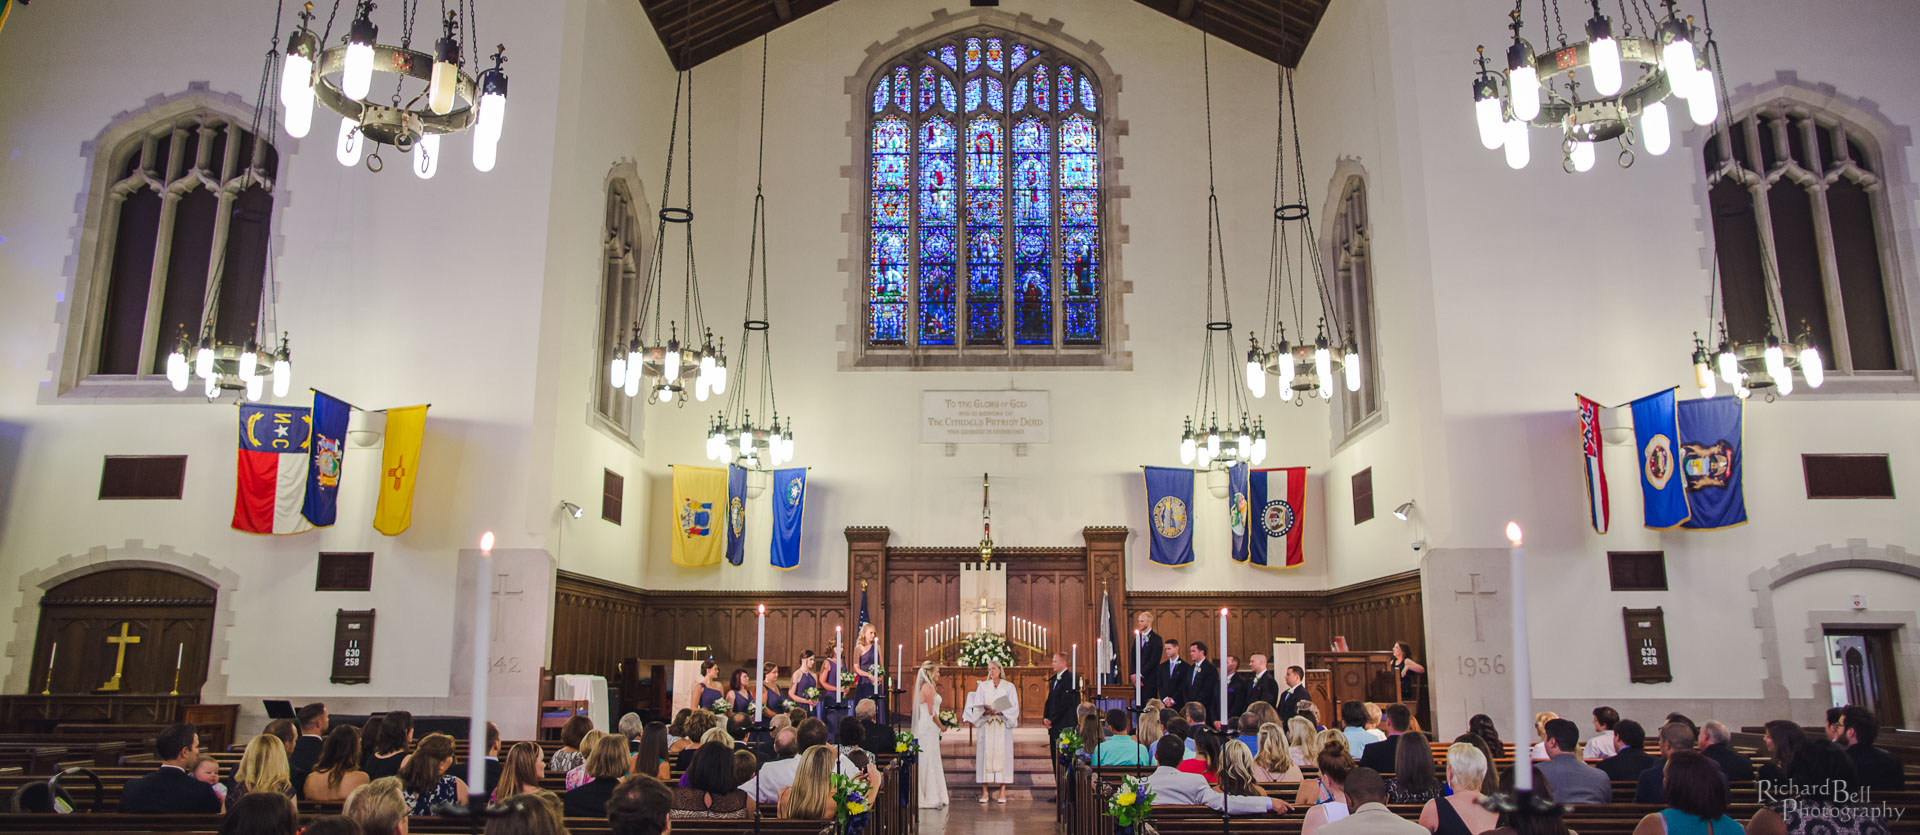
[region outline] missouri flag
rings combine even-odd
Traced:
[[[672,520],[673,524],[671,559],[674,564],[685,566],[706,566],[721,563],[725,550],[729,478],[728,470],[674,465],[672,469]]]
[[[412,503],[428,405],[386,409],[387,421],[379,484],[378,500],[373,525],[378,532],[394,537],[410,528]]]

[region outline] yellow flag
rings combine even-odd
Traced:
[[[725,520],[728,497],[728,472],[723,469],[681,466],[673,466],[673,501],[672,563],[685,566],[701,566],[718,564],[723,560]]]
[[[376,530],[389,536],[396,536],[410,527],[412,502],[425,420],[428,405],[388,409],[377,509],[373,524]]]

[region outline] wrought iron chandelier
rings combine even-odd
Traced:
[[[1255,398],[1265,397],[1268,374],[1276,376],[1280,399],[1301,405],[1312,392],[1324,400],[1331,399],[1336,372],[1342,373],[1347,391],[1359,390],[1361,369],[1357,343],[1349,326],[1337,355],[1328,332],[1341,333],[1339,318],[1329,295],[1307,199],[1303,157],[1299,137],[1292,69],[1281,65],[1279,72],[1279,125],[1276,138],[1274,209],[1267,286],[1265,347],[1258,335],[1250,333],[1246,364],[1246,386]],[[1321,310],[1317,336],[1311,343],[1305,340],[1307,315],[1305,293],[1309,270]],[[1294,172],[1294,191],[1290,194],[1285,174],[1289,166],[1286,151],[1289,131],[1292,139],[1291,167]],[[1286,337],[1289,317],[1302,341],[1295,345]]]
[[[1601,0],[1588,0],[1592,14],[1585,26],[1586,40],[1570,43],[1560,15],[1559,0],[1541,0],[1541,43],[1548,41],[1547,17],[1550,5],[1559,45],[1542,55],[1522,35],[1522,0],[1517,0],[1508,27],[1514,32],[1504,72],[1489,71],[1484,46],[1478,48],[1478,72],[1472,86],[1479,137],[1485,149],[1503,149],[1510,168],[1523,169],[1530,159],[1529,126],[1552,131],[1560,140],[1563,171],[1586,172],[1595,165],[1597,143],[1619,139],[1618,165],[1631,166],[1635,141],[1656,157],[1672,146],[1668,97],[1685,99],[1690,119],[1699,127],[1714,123],[1720,103],[1715,76],[1706,66],[1707,56],[1719,54],[1708,19],[1704,45],[1697,49],[1692,18],[1677,15],[1674,0],[1661,0],[1666,18],[1653,10],[1651,0],[1619,0],[1619,24],[1601,12]],[[1586,67],[1590,83],[1585,96],[1575,71]],[[1629,78],[1624,66],[1638,66],[1637,77]]]
[[[775,399],[767,289],[767,262],[766,203],[763,191],[766,87],[767,39],[763,36],[763,60],[759,133],[758,169],[750,232],[747,283],[741,350],[743,375],[749,371],[755,333],[760,335],[762,362],[754,408],[769,418],[765,425],[757,424],[748,408],[745,386],[735,386],[723,411],[710,425],[706,449],[709,460],[727,460],[755,470],[792,461],[794,445],[791,418],[782,424]]]
[[[473,0],[456,0],[456,9],[448,12],[442,0],[442,33],[431,55],[412,49],[413,30],[420,0],[402,0],[402,40],[398,46],[377,43],[378,28],[373,22],[374,0],[354,0],[354,16],[340,45],[326,46],[342,0],[336,0],[321,35],[311,32],[312,2],[304,5],[298,29],[290,37],[279,89],[289,135],[298,138],[308,134],[315,100],[342,117],[335,148],[337,161],[349,167],[359,164],[369,142],[375,147],[365,162],[370,171],[383,170],[379,147],[384,144],[413,155],[414,174],[426,180],[436,173],[442,135],[473,130],[473,166],[482,173],[493,170],[506,110],[508,83],[504,43],[490,56],[494,66],[481,71],[477,79],[466,72],[459,34],[466,32],[470,53],[477,41]],[[397,77],[389,105],[369,101],[375,70]],[[403,102],[409,78],[423,84]]]
[[[288,333],[279,332],[276,346],[278,281],[273,271],[273,253],[266,253],[267,273],[260,306],[246,342],[237,344],[220,341],[217,331],[219,298],[227,277],[226,247],[222,247],[200,318],[198,342],[192,341],[183,331],[166,359],[165,376],[174,391],[186,391],[192,378],[201,379],[208,402],[217,399],[223,391],[238,391],[249,401],[259,401],[270,385],[274,397],[286,397],[291,390],[291,356]],[[279,4],[276,0],[275,37],[265,56],[249,137],[262,146],[274,131],[274,113],[267,98],[278,61]],[[265,155],[256,147],[249,158],[255,161],[245,171],[249,180],[271,191],[273,184],[263,172],[259,162]],[[265,220],[271,239],[272,210]]]
[[[678,398],[684,407],[688,385],[693,388],[692,398],[704,403],[711,394],[725,394],[727,376],[722,340],[716,345],[711,329],[706,327],[701,307],[693,236],[692,139],[693,94],[691,68],[677,72],[675,94],[653,256],[649,264],[640,307],[624,352],[615,344],[611,364],[611,385],[636,398],[644,387],[648,403],[669,403]],[[664,255],[666,234],[669,224],[685,231],[682,319],[668,321],[668,334],[661,334],[661,312],[665,305]],[[679,140],[682,103],[686,114],[685,153],[687,167],[681,206],[671,206],[676,144]],[[680,323],[687,324],[689,344],[682,345],[678,331]],[[701,340],[697,345],[690,343],[697,333]],[[688,23],[692,18],[689,2]],[[681,64],[691,67],[690,59]]]
[[[1253,419],[1233,373],[1232,323],[1220,212],[1215,185],[1211,105],[1210,72],[1206,34],[1202,32],[1208,171],[1207,220],[1208,224],[1206,282],[1205,334],[1194,409],[1185,420],[1180,445],[1181,464],[1210,468],[1225,468],[1241,463],[1258,464],[1265,460],[1266,442],[1263,421]],[[1218,265],[1218,316],[1215,305],[1215,261]],[[1219,424],[1219,413],[1224,408],[1229,420],[1224,431]],[[1235,428],[1233,418],[1237,411],[1239,423]]]

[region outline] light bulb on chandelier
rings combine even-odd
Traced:
[[[1619,42],[1613,38],[1612,22],[1599,12],[1599,0],[1595,0],[1593,5],[1595,16],[1587,23],[1589,65],[1596,90],[1603,96],[1612,96],[1620,91],[1622,84],[1621,54]]]
[[[364,100],[370,91],[374,62],[374,48],[377,38],[377,28],[368,18],[374,6],[371,0],[359,0],[357,15],[349,29],[340,91],[349,99],[356,101]]]

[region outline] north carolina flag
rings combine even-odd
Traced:
[[[235,500],[231,528],[254,534],[294,534],[313,529],[302,514],[310,459],[311,416],[308,408],[247,404],[240,406]]]
[[[1294,567],[1304,563],[1303,535],[1305,502],[1306,467],[1259,470],[1250,473],[1250,502],[1254,535],[1249,537],[1252,564],[1267,567]]]
[[[723,559],[728,495],[728,472],[720,469],[673,465],[672,470],[672,515],[674,527],[672,534],[671,560],[674,564],[686,566],[703,566],[719,564]]]

